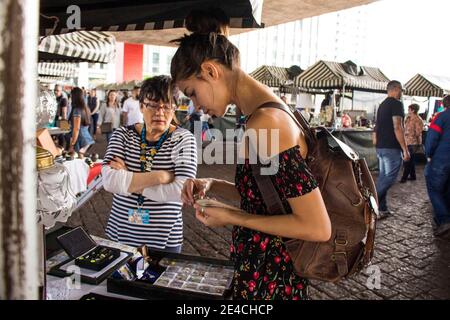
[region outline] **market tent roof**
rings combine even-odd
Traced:
[[[288,80],[289,80],[289,76],[288,69],[283,67],[280,67],[263,65],[258,68],[249,74],[252,77],[262,83],[270,87],[279,87],[285,85]]]
[[[231,35],[248,31],[252,28],[258,27],[258,23],[263,23],[266,27],[366,4],[377,1],[378,0],[282,0],[242,0],[197,0],[185,1],[179,0],[169,1],[149,1],[144,4],[134,1],[104,0],[40,0],[41,14],[40,29],[41,35],[64,33],[70,31],[65,29],[66,21],[69,16],[66,12],[69,5],[78,5],[82,13],[81,26],[87,30],[106,31],[115,36],[117,41],[132,43],[141,43],[157,45],[171,45],[170,40],[180,37],[187,31],[183,28],[184,18],[193,8],[215,6],[221,7],[231,17]],[[57,17],[58,21],[55,28],[55,19],[45,18],[41,15]]]
[[[139,1],[105,0],[40,0],[41,15],[40,24],[40,35],[46,35],[66,33],[72,31],[67,28],[66,20],[72,15],[67,13],[69,7],[75,5],[80,8],[81,18],[81,30],[107,31],[116,32],[142,30],[158,30],[178,28],[184,28],[184,20],[192,9],[203,9],[209,7],[221,7],[230,18],[231,28],[250,28],[259,27],[262,0],[205,0]],[[128,42],[134,42],[127,38]]]
[[[386,92],[386,88],[389,80],[378,68],[363,66],[359,67],[350,61],[345,63],[341,63],[326,61],[319,61],[294,79],[294,82],[296,86],[304,88],[319,89],[341,89],[345,86],[346,89],[374,92]]]
[[[44,83],[60,83],[65,81],[66,79],[65,77],[47,76],[39,76],[38,79],[39,82]]]
[[[77,69],[75,64],[69,63],[50,63],[40,62],[42,63],[38,63],[38,72],[39,76],[49,76],[65,78],[71,78],[75,77],[77,73]]]
[[[417,74],[405,84],[405,94],[411,96],[436,97],[442,97],[447,94],[450,94],[450,78],[441,76],[428,75],[422,74]]]
[[[39,52],[39,62],[92,62],[107,63],[113,61],[115,56],[115,39],[114,37],[103,32],[89,31],[79,31],[66,34],[42,37],[38,48]]]

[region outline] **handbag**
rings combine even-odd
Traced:
[[[416,145],[412,145],[411,147],[411,151],[415,154],[425,154],[424,146],[423,144],[420,144]]]
[[[112,124],[111,122],[106,122],[108,123],[102,123],[101,126],[101,132],[106,134],[107,133],[111,133],[113,131]]]

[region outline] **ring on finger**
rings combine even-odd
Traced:
[[[203,207],[201,207],[201,213],[204,214],[205,212],[205,208]]]

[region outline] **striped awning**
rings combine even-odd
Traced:
[[[427,75],[421,74],[417,74],[405,84],[405,94],[410,96],[433,97],[442,97],[447,94],[450,94],[450,78],[439,76]]]
[[[67,78],[71,78],[76,77],[77,73],[77,69],[75,64],[71,63],[38,63],[38,72],[39,76],[49,76]]]
[[[314,89],[341,89],[344,87],[349,90],[355,90],[375,92],[386,92],[386,90],[389,79],[377,68],[362,66],[355,73],[350,71],[347,66],[347,64],[327,61],[319,61],[294,79],[295,86]]]
[[[67,27],[67,19],[76,12],[70,14],[66,13],[70,6],[78,6],[81,18],[80,30],[93,31],[106,31],[115,32],[145,30],[157,30],[177,28],[183,28],[185,24],[185,19],[192,9],[204,9],[210,7],[221,7],[230,18],[231,28],[253,28],[260,27],[263,0],[204,0],[146,1],[98,0],[40,0],[40,7],[41,14],[40,23],[40,35],[64,34],[73,31]]]
[[[39,62],[83,62],[108,63],[114,60],[115,54],[115,39],[114,37],[102,32],[92,32],[80,31],[66,34],[43,37],[39,45]]]
[[[66,79],[65,77],[47,76],[39,76],[38,79],[39,82],[44,83],[60,83],[65,81]]]
[[[280,67],[263,65],[249,74],[256,80],[270,87],[279,87],[285,85],[289,80],[288,68]]]

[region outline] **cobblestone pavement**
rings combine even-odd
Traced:
[[[390,191],[388,199],[391,211],[395,212],[394,216],[379,222],[377,227],[375,252],[372,266],[364,272],[336,284],[311,281],[310,292],[312,299],[434,299],[450,299],[450,242],[433,238],[431,224],[431,205],[428,198],[423,177],[423,166],[418,167],[418,181],[409,181],[404,184],[397,183]],[[231,236],[231,228],[208,229],[195,219],[192,209],[184,208],[184,240],[183,253],[224,259],[228,259]],[[104,231],[107,221],[113,196],[102,190],[80,209],[74,213],[68,222],[69,226],[82,225],[93,235],[105,237]],[[201,164],[198,169],[198,177],[214,177],[234,181],[234,165],[207,165]],[[378,286],[374,276],[379,269],[380,281]]]

